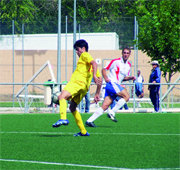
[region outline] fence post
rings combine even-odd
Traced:
[[[158,109],[160,109],[160,113],[162,113],[162,85],[160,83],[160,106],[159,104],[160,108]]]
[[[24,22],[22,25],[22,83],[24,83]]]
[[[24,113],[28,113],[29,108],[28,105],[28,85],[26,85],[25,88],[25,98],[24,109]]]
[[[14,24],[14,20],[12,20],[12,46],[13,60],[13,71],[12,69],[13,73],[12,72],[13,76],[13,108],[14,106],[14,97],[15,99],[14,94],[14,31],[15,33]]]
[[[136,107],[135,104],[136,106],[135,97],[135,83],[133,83],[133,89],[134,87],[133,94],[133,113],[137,112],[135,111]]]

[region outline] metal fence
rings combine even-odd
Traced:
[[[20,93],[18,93],[13,96],[13,94],[8,95],[4,93],[0,93],[0,111],[1,113],[10,112],[20,113],[37,112],[43,113],[48,112],[53,112],[51,113],[57,112],[59,111],[58,107],[60,107],[56,104],[46,105],[44,103],[44,84],[40,83],[28,83],[30,84],[24,83],[0,83],[0,87],[2,90],[3,86],[8,87],[16,86],[20,89]],[[179,93],[176,92],[180,90],[180,83],[162,83],[160,87],[160,112],[180,112],[180,98]],[[132,113],[139,112],[153,112],[153,106],[149,98],[146,94],[143,98],[139,98],[135,95],[135,91],[131,91],[133,86],[135,90],[135,84],[133,83],[127,83],[125,84],[127,89],[130,93],[130,99],[128,103],[128,105],[129,109],[127,110],[121,109],[123,110],[119,110],[119,112],[128,112]],[[103,101],[103,88],[101,91],[101,100],[98,105],[94,105],[96,104],[90,106],[90,112],[94,112],[97,107],[99,107]],[[90,91],[90,92],[91,99],[92,101],[95,93],[95,84],[91,84]],[[153,83],[144,83],[144,89],[147,90],[148,86],[149,85]],[[60,86],[64,85],[61,82]],[[21,92],[22,87],[24,87],[22,91]]]
[[[35,25],[31,23],[27,24],[21,24],[21,23],[17,26],[15,26],[14,21],[10,22],[2,23],[0,20],[0,47],[2,47],[2,42],[7,43],[7,45],[11,47],[9,50],[2,49],[0,52],[0,70],[4,70],[4,72],[0,71],[0,77],[5,77],[7,81],[0,81],[1,92],[0,93],[0,100],[1,104],[0,107],[4,109],[3,105],[7,106],[7,102],[9,102],[9,108],[21,108],[22,112],[27,112],[31,107],[33,103],[38,103],[37,101],[41,99],[43,103],[43,98],[34,100],[31,101],[31,105],[27,104],[29,99],[27,94],[23,99],[25,104],[21,106],[15,97],[17,90],[25,84],[34,89],[35,84],[28,84],[28,78],[33,76],[38,67],[42,65],[44,61],[42,58],[48,50],[39,50],[37,45],[35,52],[31,53],[34,50],[26,50],[25,47],[26,42],[24,36],[28,34],[30,35],[37,34],[48,34],[53,37],[53,33],[57,38],[58,28],[57,22],[49,21],[50,22],[45,24],[41,21],[37,21]],[[134,51],[134,59],[131,71],[136,75],[137,70],[139,66],[138,52],[137,46],[133,43],[137,38],[138,30],[138,26],[136,18],[128,17],[119,19],[121,20],[117,23],[110,22],[112,23],[101,25],[100,30],[95,26],[91,28],[91,21],[84,21],[75,23],[78,30],[76,34],[79,39],[82,33],[89,33],[98,32],[100,33],[115,32],[119,38],[118,46],[119,45],[118,51],[125,46],[130,46]],[[72,72],[72,59],[72,52],[67,51],[67,45],[63,55],[71,59],[65,63],[65,59],[58,64],[58,56],[51,52],[48,56],[53,56],[53,60],[57,63],[53,64],[56,68],[59,64],[62,69],[67,71],[61,73],[66,76],[65,80],[69,79]],[[170,106],[174,107],[173,103],[179,102],[179,84],[177,83],[174,89],[169,93],[168,97],[165,101],[172,104]],[[68,34],[73,33],[73,22],[69,22],[67,18],[62,18],[61,27],[61,32],[67,36]],[[134,84],[126,84],[127,88],[128,88],[131,95],[131,103],[130,108],[133,109],[132,112],[135,112],[137,106],[135,105],[136,101],[132,98],[131,89]],[[161,84],[162,95],[165,94],[168,88],[167,86],[172,86],[176,84],[167,84]],[[16,50],[15,46],[18,39],[22,40],[18,50]],[[149,84],[144,84],[146,88],[146,98],[148,98],[148,94],[147,85]],[[16,77],[19,77],[21,75],[22,79],[17,81]],[[104,57],[102,61],[106,60],[110,60],[109,58]],[[32,82],[35,83],[42,83],[46,80],[42,80],[44,81]],[[147,74],[146,69],[141,73]],[[55,52],[57,54],[58,47],[57,45]],[[66,41],[61,43],[67,44],[67,38]],[[8,44],[8,39],[12,41]],[[144,64],[143,62],[143,67],[148,67]],[[49,107],[42,105],[48,109],[49,111]],[[31,70],[32,74],[28,75]],[[38,93],[33,91],[30,93]],[[39,95],[43,96],[43,92]],[[103,67],[104,63],[100,66]],[[62,82],[61,78],[59,82]],[[41,59],[43,62],[40,62]],[[93,93],[90,95],[93,96]]]

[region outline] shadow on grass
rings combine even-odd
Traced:
[[[90,127],[90,129],[103,128],[111,128],[115,126],[111,125],[113,126],[105,125],[96,125],[96,127],[91,127],[87,126],[85,127],[89,129]]]
[[[74,135],[70,134],[56,134],[52,135],[37,135],[35,136],[43,137],[47,137],[47,138],[51,137],[55,138],[53,137],[72,137]]]

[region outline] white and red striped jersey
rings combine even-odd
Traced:
[[[118,59],[114,59],[104,68],[109,71],[108,76],[108,78],[112,81],[110,82],[115,82],[119,84],[121,84],[121,83],[125,77],[130,75],[131,64],[128,60],[125,64],[123,58],[116,58]]]

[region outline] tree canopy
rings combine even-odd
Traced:
[[[133,16],[128,15],[126,7],[132,3],[132,0],[115,0],[111,1],[103,0],[77,0],[77,17],[77,31],[79,24],[81,28],[81,32],[115,32],[118,34],[120,41],[120,47],[130,45],[128,46],[133,46],[133,41],[134,36],[133,27],[134,27],[133,22],[134,21]],[[18,0],[1,0],[0,7],[0,20],[3,24],[11,22],[15,19],[16,33],[21,33],[21,26],[22,22],[25,23],[25,34],[42,33],[57,33],[58,19],[58,0],[24,0],[26,1]],[[72,0],[61,0],[61,29],[62,33],[65,33],[65,16],[69,17],[68,18],[68,34],[73,32],[74,3]],[[1,31],[3,34],[7,34],[11,33],[11,29],[7,30],[5,27],[1,27]],[[10,8],[11,10],[11,6],[19,6],[19,8],[12,7],[12,12],[8,12]],[[20,8],[23,9],[28,9],[25,11],[19,10],[18,15],[16,11]],[[11,24],[7,24],[8,27]],[[28,3],[25,2],[28,1]],[[31,14],[28,13],[31,12]]]
[[[38,9],[34,4],[32,0],[25,0],[21,1],[17,0],[1,0],[0,3],[0,18],[2,21],[3,22],[8,22],[14,20],[17,27],[19,25],[18,22],[23,21],[24,23],[28,23],[32,21],[33,21],[35,13],[39,10]]]
[[[133,13],[137,16],[139,25],[139,30],[138,41],[139,47],[142,51],[147,53],[151,58],[153,60],[158,60],[164,77],[165,77],[167,82],[170,82],[173,75],[180,70],[180,41],[179,39],[180,23],[179,19],[180,15],[180,0],[150,0],[152,1],[146,0],[136,0],[131,11]]]

